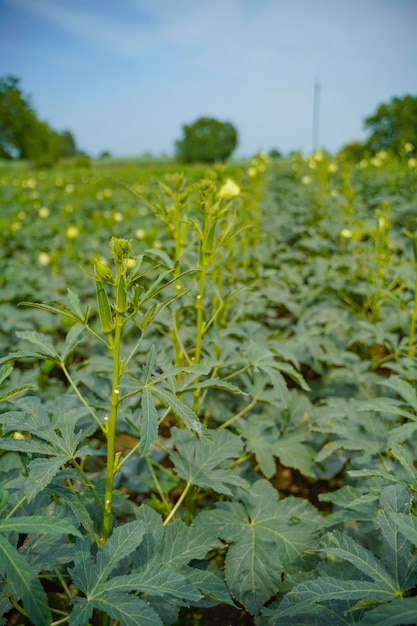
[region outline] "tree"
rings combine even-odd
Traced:
[[[366,143],[368,148],[371,153],[375,153],[381,150],[386,150],[400,156],[405,155],[405,144],[412,144],[415,152],[417,144],[417,96],[406,95],[404,98],[395,97],[388,103],[384,103],[379,106],[374,114],[368,117],[364,121],[365,127],[372,132]]]
[[[24,97],[19,86],[19,79],[11,76],[0,79],[0,157],[8,159],[17,158],[26,158],[27,146],[30,136],[38,121],[30,103],[29,99]]]
[[[40,120],[37,116],[28,97],[22,93],[18,78],[11,76],[0,78],[0,158],[11,159],[27,159],[38,165],[51,165],[59,158],[77,155],[77,147],[72,133],[67,130],[61,133],[52,129],[48,123]]]
[[[358,163],[363,159],[369,156],[367,146],[363,143],[359,141],[353,141],[346,144],[341,148],[337,154],[337,158],[341,160],[346,161],[353,164]]]
[[[238,141],[238,134],[236,128],[229,122],[222,122],[213,118],[199,118],[192,124],[183,126],[183,138],[175,143],[178,157],[183,161],[188,163],[193,162],[205,162],[209,163],[219,161],[223,161],[229,157],[236,148]]]

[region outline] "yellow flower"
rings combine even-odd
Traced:
[[[135,237],[140,240],[141,240],[145,239],[146,235],[146,231],[144,229],[140,228],[135,231]]]
[[[41,265],[45,266],[49,264],[50,262],[50,256],[49,254],[45,252],[41,252],[38,257],[38,263]]]
[[[301,180],[302,184],[306,185],[310,184],[312,179],[311,178],[310,176],[304,175]]]
[[[136,259],[134,258],[129,258],[127,262],[127,266],[130,270],[132,268],[136,265]]]
[[[65,187],[65,191],[68,193],[72,193],[73,192],[75,188],[73,184],[67,184]]]
[[[153,243],[153,248],[160,249],[164,248],[163,247],[163,243],[159,240],[155,240]]]
[[[73,225],[69,225],[66,230],[66,237],[69,239],[75,239],[77,238],[79,234],[79,230],[77,226]]]
[[[252,166],[248,168],[247,172],[249,177],[255,177],[258,173],[258,169],[256,167],[252,167]]]
[[[340,231],[340,235],[345,238],[352,238],[353,234],[353,232],[349,229],[345,228]]]
[[[122,222],[124,219],[124,217],[122,213],[118,211],[116,211],[113,216],[114,221],[118,223]]]
[[[231,179],[227,179],[220,189],[218,195],[220,199],[229,199],[238,196],[240,193],[240,186]]]
[[[49,208],[45,207],[41,207],[38,212],[39,217],[43,219],[45,219],[50,216],[50,212]]]
[[[333,173],[337,172],[338,168],[336,164],[334,163],[330,163],[327,169],[329,173]]]
[[[376,156],[376,157],[371,158],[370,163],[375,167],[380,167],[382,164],[382,160],[380,157]]]
[[[414,148],[414,146],[411,142],[407,142],[404,144],[404,148],[405,152],[413,152]]]
[[[413,157],[412,157],[408,159],[408,166],[411,168],[417,168],[417,159]]]

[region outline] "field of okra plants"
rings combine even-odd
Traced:
[[[274,162],[261,154],[245,166],[108,166],[42,171],[6,168],[0,169],[0,617],[0,625],[71,626],[305,626],[404,626],[417,623],[417,163],[380,154],[355,166],[319,151],[305,158],[297,154]]]

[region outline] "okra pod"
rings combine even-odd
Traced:
[[[100,281],[96,281],[97,300],[101,325],[102,332],[108,334],[112,332],[114,327],[111,310],[107,294],[102,283]]]
[[[127,291],[126,282],[124,274],[120,274],[117,287],[116,308],[117,313],[124,313],[128,310],[127,295]]]

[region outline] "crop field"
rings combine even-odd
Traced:
[[[168,164],[95,164],[91,167],[42,170],[0,168],[0,624],[92,626],[298,626],[404,626],[417,623],[417,455],[417,159],[400,160],[382,152],[355,165],[319,151],[305,158],[298,154],[275,160],[259,154],[250,163],[210,167]]]

